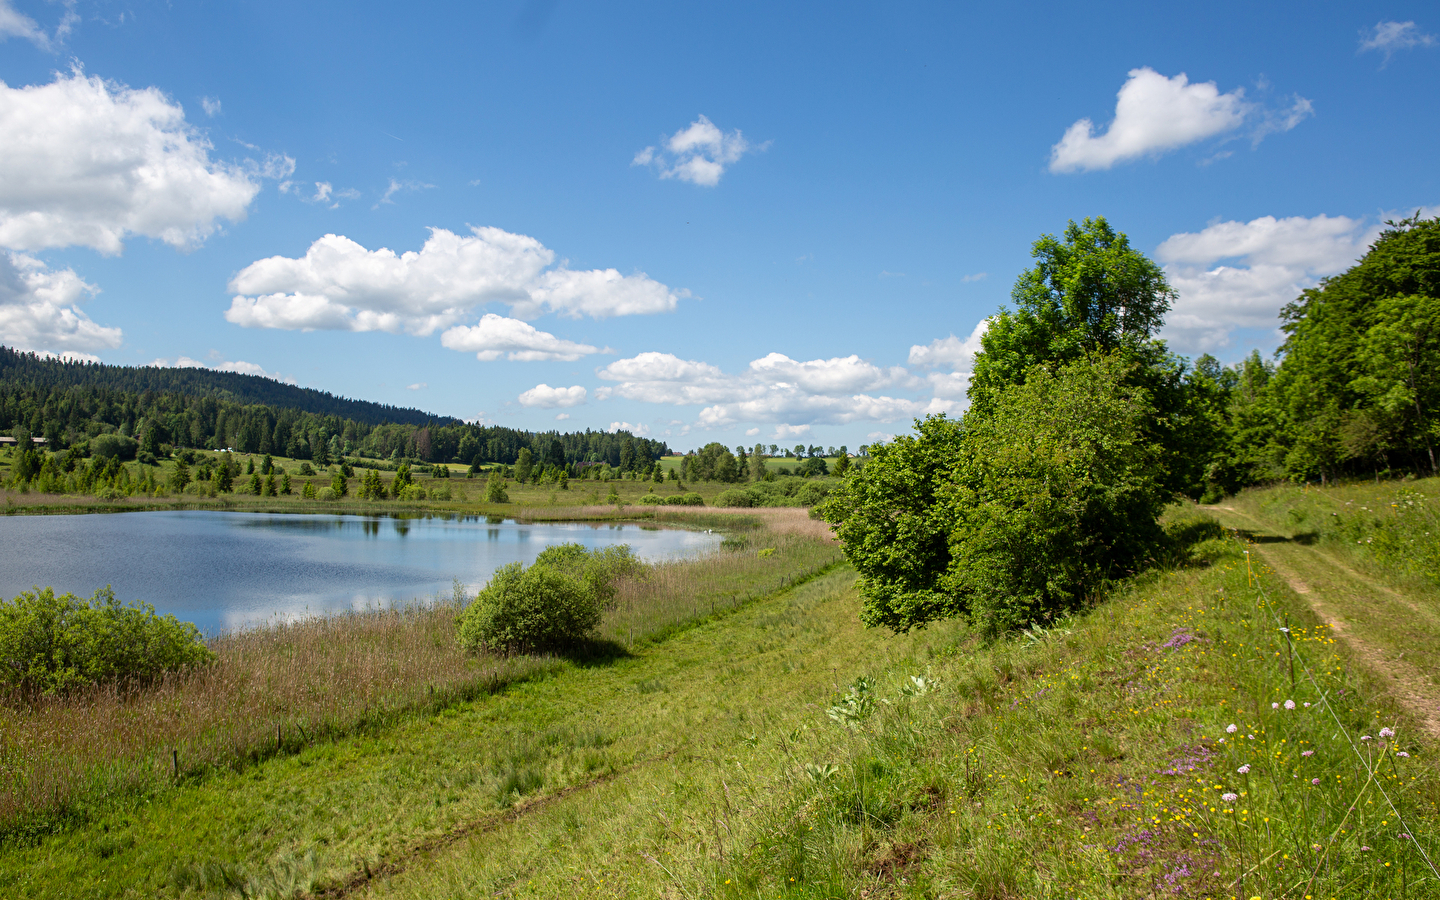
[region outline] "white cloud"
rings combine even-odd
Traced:
[[[747,437],[752,437],[757,435],[760,433],[761,429],[757,427],[753,427],[746,430],[745,433]]]
[[[1246,101],[1243,88],[1222,94],[1214,82],[1191,84],[1184,72],[1169,79],[1148,67],[1132,69],[1118,94],[1115,117],[1103,134],[1095,134],[1095,125],[1088,117],[1075,122],[1051,150],[1050,171],[1068,172],[1111,168],[1117,163],[1161,154],[1199,141],[1238,130],[1249,118],[1257,121],[1250,137],[1256,145],[1268,134],[1291,130],[1314,112],[1310,101],[1296,95],[1288,109],[1270,110]]]
[[[607,431],[611,433],[615,433],[621,431],[627,431],[636,436],[644,437],[650,434],[650,429],[646,426],[642,424],[638,425],[623,421],[614,421],[608,426]]]
[[[126,235],[148,236],[182,248],[198,245],[218,228],[217,220],[241,221],[259,188],[259,179],[284,170],[288,157],[272,157],[267,163],[239,166],[210,160],[211,144],[185,121],[183,110],[155,88],[135,90],[75,70],[47,84],[12,88],[0,81],[0,86],[0,208],[0,246],[23,250],[82,245],[110,255],[121,252]]]
[[[1277,328],[1279,309],[1321,278],[1343,271],[1363,255],[1382,227],[1366,220],[1322,215],[1311,217],[1261,217],[1245,223],[1233,221],[1216,223],[1199,232],[1172,235],[1157,248],[1156,256],[1166,267],[1167,278],[1179,295],[1161,334],[1181,352],[1207,352],[1226,348],[1236,328]]]
[[[704,186],[716,186],[726,168],[747,153],[768,148],[769,142],[757,147],[751,145],[738,130],[726,133],[713,124],[706,116],[701,115],[690,126],[663,140],[659,147],[649,146],[637,153],[631,163],[636,166],[656,166],[662,178],[673,178]]]
[[[500,359],[502,355],[512,361],[572,361],[600,351],[594,346],[561,339],[550,333],[539,330],[525,322],[487,312],[476,326],[455,326],[442,333],[441,342],[444,347],[464,352],[475,352],[479,360],[488,362]]]
[[[1387,63],[1392,55],[1399,50],[1435,46],[1438,42],[1436,36],[1420,31],[1415,22],[1380,21],[1371,29],[1362,32],[1359,52],[1372,51],[1382,51]]]
[[[555,408],[569,408],[584,404],[588,393],[585,387],[578,385],[567,387],[553,387],[542,383],[531,389],[521,393],[517,399],[525,407],[550,409]]]
[[[916,400],[874,395],[867,392],[890,387],[917,388],[925,385],[902,368],[883,369],[853,356],[799,362],[777,352],[753,361],[742,374],[731,375],[710,364],[652,351],[614,362],[598,371],[599,377],[619,384],[596,391],[597,399],[617,396],[636,401],[677,405],[704,405],[697,420],[704,427],[725,427],[741,421],[780,423],[796,426],[815,424],[842,424],[862,420],[892,421],[954,408],[945,400]]]
[[[981,350],[981,340],[988,327],[989,318],[979,321],[966,340],[960,340],[953,333],[946,338],[934,340],[928,345],[913,345],[910,349],[908,359],[910,365],[931,369],[935,368],[948,367],[955,370],[967,370],[972,366],[974,358]]]
[[[568,413],[560,413],[555,416],[555,421],[564,421],[570,419],[571,415]]]
[[[46,50],[51,49],[51,41],[49,37],[34,20],[14,9],[9,0],[0,0],[0,40],[12,37],[19,37],[30,41],[40,48]]]
[[[172,361],[165,358],[158,358],[147,365],[152,367],[171,368],[199,368],[257,376],[292,385],[299,383],[294,376],[286,376],[276,372],[270,372],[257,364],[245,361],[223,361],[212,365],[183,355]]]
[[[406,386],[406,390],[416,391],[424,389],[428,387],[428,383],[422,382],[414,383]]]
[[[895,440],[896,434],[879,431],[875,431],[867,434],[867,440],[874,442],[888,443]]]
[[[221,101],[218,98],[208,97],[201,97],[201,105],[203,110],[207,116],[212,118],[221,113],[222,109]]]
[[[981,281],[988,277],[988,273],[986,271],[977,273],[966,275],[961,278],[961,283],[971,283]]]
[[[517,316],[532,318],[548,311],[572,317],[587,315],[595,318],[670,311],[688,291],[674,291],[640,273],[623,277],[614,269],[579,271],[555,265],[555,254],[533,238],[490,227],[475,227],[469,236],[434,227],[421,250],[398,254],[386,248],[371,251],[345,236],[329,234],[314,242],[302,258],[274,257],[253,262],[233,278],[229,288],[236,294],[225,318],[246,327],[401,332],[426,335],[464,319],[473,308],[493,302],[508,303]],[[595,349],[577,352],[572,346],[568,360]]]
[[[97,288],[81,279],[72,269],[52,270],[40,261],[25,255],[0,253],[0,342],[20,350],[49,351],[57,354],[78,353],[93,359],[85,351],[118,347],[122,338],[122,329],[96,324],[77,305],[98,292]]]
[[[787,424],[783,424],[776,427],[775,432],[773,436],[778,440],[782,440],[804,436],[811,430],[809,425],[792,426]]]

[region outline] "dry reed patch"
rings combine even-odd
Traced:
[[[771,507],[725,508],[705,507],[704,514],[711,515],[746,517],[760,521],[774,534],[799,536],[831,543],[836,541],[829,524],[822,520],[812,519],[807,508],[797,507]],[[657,520],[663,521],[672,517],[683,518],[683,513],[666,511],[657,513]]]

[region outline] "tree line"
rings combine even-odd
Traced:
[[[532,432],[499,426],[456,422],[369,422],[290,407],[236,402],[219,397],[173,392],[135,392],[91,384],[47,384],[33,380],[0,378],[0,431],[44,438],[50,451],[113,445],[123,459],[162,457],[180,447],[284,456],[326,465],[347,458],[402,461],[514,464],[524,449],[537,456],[554,453],[557,445],[566,462],[601,462],[626,472],[647,468],[670,450],[665,443],[623,432]]]

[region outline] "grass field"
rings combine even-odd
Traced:
[[[1440,787],[1423,724],[1390,694],[1391,680],[1331,629],[1260,555],[1275,545],[1183,515],[1173,526],[1189,548],[1173,565],[1137,578],[1088,613],[989,645],[954,622],[902,637],[859,627],[852,573],[845,567],[606,656],[556,661],[541,674],[440,710],[309,743],[240,768],[197,773],[48,835],[10,841],[0,853],[0,895],[35,897],[229,896],[564,897],[1409,897],[1440,896],[1431,862],[1440,854]]]
[[[486,503],[486,475],[466,478],[467,467],[450,464],[451,477],[443,480],[420,474],[414,479],[432,495],[423,500],[360,501],[356,496],[366,470],[357,468],[347,482],[348,496],[333,501],[305,500],[301,495],[307,482],[319,490],[331,485],[332,474],[323,471],[305,478],[297,474],[303,461],[273,456],[273,463],[290,475],[292,495],[256,496],[245,492],[248,476],[236,476],[234,492],[207,497],[196,482],[179,494],[164,487],[176,465],[175,459],[162,460],[153,467],[134,462],[125,464],[134,481],[148,470],[163,488],[153,494],[139,494],[107,500],[88,495],[0,489],[0,510],[7,514],[35,514],[190,508],[255,510],[290,512],[368,513],[392,511],[439,511],[471,514],[550,518],[582,514],[576,507],[609,507],[583,513],[589,517],[654,518],[654,510],[639,501],[650,492],[664,497],[689,492],[699,493],[707,505],[731,485],[714,482],[652,482],[624,479],[607,481],[572,479],[565,490],[554,484],[521,484],[511,479],[506,484],[509,502],[501,504]],[[10,451],[0,452],[0,484],[8,478]],[[258,469],[263,457],[234,454],[242,469],[252,459]],[[674,469],[679,457],[666,457],[661,463]],[[395,473],[381,472],[382,480],[388,485]],[[606,502],[613,488],[620,505]],[[825,483],[835,483],[837,479],[821,478]]]

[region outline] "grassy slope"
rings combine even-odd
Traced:
[[[1097,609],[1049,632],[982,648],[953,625],[902,638],[858,628],[850,574],[845,569],[602,666],[575,666],[428,720],[326,746],[177,789],[115,819],[0,855],[0,893],[39,897],[222,893],[242,883],[252,896],[328,888],[331,894],[398,896],[938,897],[1435,896],[1440,890],[1416,849],[1440,852],[1440,786],[1411,722],[1368,687],[1346,652],[1279,578],[1261,570],[1259,589],[1249,586],[1240,543],[1217,539],[1200,544],[1189,566],[1140,580]],[[873,704],[855,703],[857,728],[843,727],[824,712],[859,674],[874,676]],[[1293,628],[1299,677],[1290,685],[1287,644],[1276,618]],[[1394,724],[1392,741],[1348,742]],[[916,697],[901,691],[918,674],[932,687]],[[1406,815],[1402,826],[1378,788]],[[1297,710],[1270,707],[1293,697]]]
[[[1308,486],[1280,486],[1246,492],[1213,509],[1213,515],[1254,542],[1254,552],[1300,589],[1365,660],[1366,664],[1423,718],[1434,736],[1440,737],[1440,594],[1440,572],[1429,574],[1440,551],[1440,510],[1435,509],[1436,478],[1412,482],[1362,483],[1325,489]]]

